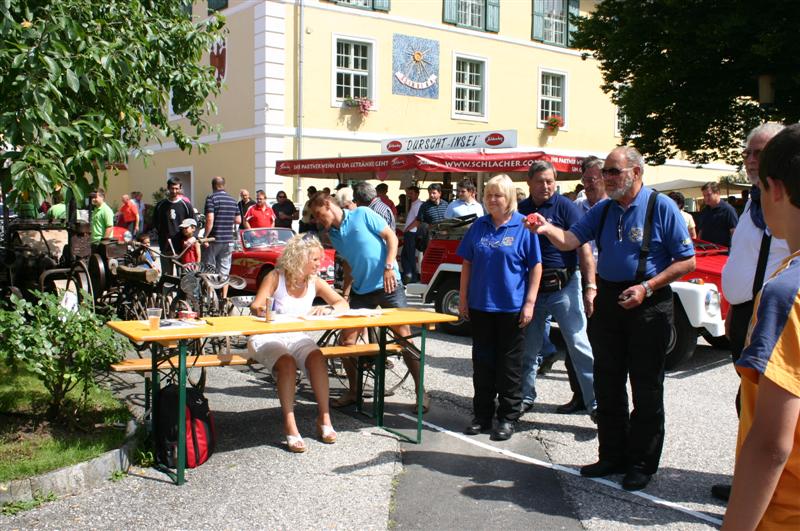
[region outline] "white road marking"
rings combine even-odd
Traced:
[[[722,525],[721,520],[673,502],[668,501],[641,491],[625,491],[615,482],[602,478],[584,478],[578,470],[560,465],[543,461],[485,443],[474,438],[447,429],[423,420],[423,424],[437,431],[491,452],[498,453],[519,461],[559,471],[607,486],[647,500],[655,504],[673,509],[715,525]],[[401,412],[400,416],[415,422],[418,418]]]

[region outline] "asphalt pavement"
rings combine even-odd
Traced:
[[[271,376],[259,367],[210,369],[207,393],[218,429],[218,452],[203,466],[187,472],[188,484],[178,488],[152,469],[134,469],[124,479],[12,516],[0,516],[0,528],[47,529],[137,529],[147,527],[229,529],[523,529],[631,529],[646,526],[661,529],[705,529],[715,527],[725,508],[710,496],[710,484],[731,480],[737,420],[732,406],[737,384],[727,353],[703,345],[682,370],[668,374],[666,382],[667,431],[661,469],[643,493],[629,493],[618,488],[619,476],[600,482],[574,475],[578,467],[596,460],[596,432],[587,415],[557,415],[554,409],[571,398],[563,361],[537,383],[539,398],[534,410],[524,416],[510,442],[490,442],[488,434],[469,438],[460,433],[470,419],[471,397],[470,341],[465,338],[429,333],[426,385],[434,399],[420,446],[403,442],[375,426],[373,421],[350,410],[333,412],[333,420],[340,437],[336,445],[324,445],[314,437],[315,404],[307,382],[300,385],[296,410],[301,432],[310,448],[305,454],[289,454],[281,437],[280,409]],[[414,399],[410,381],[387,400],[388,424],[411,431],[414,426],[408,406]],[[143,403],[142,379],[136,375],[112,376],[105,382],[136,406]]]

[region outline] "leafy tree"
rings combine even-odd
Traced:
[[[202,64],[201,57],[221,35],[225,18],[214,15],[203,22],[194,22],[186,15],[187,0],[0,0],[0,164],[0,183],[5,191],[13,189],[9,202],[18,202],[21,195],[39,201],[58,187],[69,188],[79,198],[89,189],[105,183],[108,165],[127,161],[129,152],[154,141],[173,140],[181,149],[204,148],[198,141],[200,135],[213,128],[207,119],[216,109],[208,98],[220,91],[211,66]],[[188,123],[187,131],[169,120],[168,106],[170,94],[174,112],[184,115]]]
[[[795,35],[800,24],[800,10],[794,8],[793,3],[779,0],[602,0],[590,16],[580,19],[573,43],[576,47],[591,50],[600,64],[604,80],[602,87],[628,118],[622,126],[624,139],[634,144],[653,162],[660,163],[682,151],[694,162],[703,163],[718,159],[740,164],[741,142],[748,130],[763,120],[796,121],[800,118],[800,77],[797,73],[797,58],[800,54],[800,39]],[[775,101],[773,105],[759,106],[759,79],[762,74],[774,76]]]

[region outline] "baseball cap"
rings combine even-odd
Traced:
[[[187,228],[191,226],[192,226],[196,227],[197,225],[196,221],[192,218],[187,218],[182,221],[180,225],[180,228]]]

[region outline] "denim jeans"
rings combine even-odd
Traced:
[[[595,407],[593,383],[593,356],[587,333],[587,324],[582,297],[580,273],[576,272],[568,284],[560,290],[555,292],[538,294],[533,319],[526,331],[526,343],[523,364],[523,402],[533,402],[536,397],[535,383],[538,367],[538,358],[542,349],[546,318],[552,315],[552,320],[558,323],[567,347],[567,354],[571,359],[583,394],[585,407],[590,410]]]

